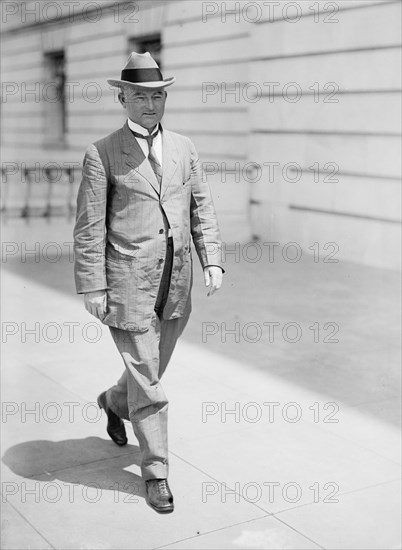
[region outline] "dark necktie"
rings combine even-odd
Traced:
[[[157,158],[153,144],[154,139],[160,131],[158,126],[158,130],[153,134],[147,136],[136,132],[132,130],[131,131],[136,138],[144,139],[148,142],[149,151],[148,158],[152,168],[157,178],[160,188],[162,180],[162,167],[159,162]]]

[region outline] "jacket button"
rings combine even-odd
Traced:
[[[160,257],[159,262],[161,265],[164,261],[164,259],[162,258],[161,259]]]
[[[159,234],[163,234],[164,233],[164,229],[160,229],[159,232]]]

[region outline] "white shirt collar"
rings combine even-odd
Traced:
[[[127,120],[129,128],[133,131],[141,134],[142,135],[146,136],[150,135],[147,129],[138,124],[134,122],[130,119],[128,118]],[[158,124],[152,133],[154,133],[156,129],[160,128],[159,127],[159,124]]]

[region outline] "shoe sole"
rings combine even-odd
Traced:
[[[174,511],[174,507],[173,506],[170,508],[162,508],[162,509],[155,506],[152,503],[151,504],[147,498],[147,502],[149,506],[157,512],[161,514],[166,514],[171,513]]]

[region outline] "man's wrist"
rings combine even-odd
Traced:
[[[210,267],[217,267],[221,269],[223,274],[224,272],[225,274],[225,270],[219,265],[215,264],[209,264],[205,266],[204,269],[206,269]]]

